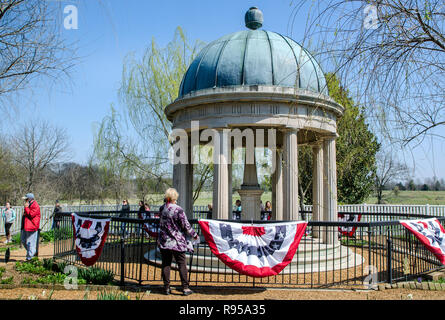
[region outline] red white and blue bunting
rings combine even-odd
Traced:
[[[431,252],[438,258],[441,263],[445,265],[445,231],[443,227],[440,223],[437,218],[429,218],[431,219],[411,220],[401,220],[400,223],[412,233],[421,243],[425,245],[427,249]]]
[[[339,213],[338,216],[338,221],[343,222],[358,222],[362,219],[360,214],[343,214]],[[341,234],[348,237],[353,237],[355,234],[357,227],[355,226],[339,226],[338,229]]]
[[[73,233],[74,231],[75,246],[77,253],[81,260],[86,266],[93,266],[100,256],[109,230],[110,218],[104,219],[97,219],[82,217],[72,212]]]
[[[155,238],[157,238],[159,234],[159,222],[146,222],[145,224],[144,222],[143,228],[144,232],[149,236]],[[143,215],[142,219],[147,219],[152,217],[147,213],[143,213]],[[152,218],[159,219],[160,219],[159,214],[158,215],[154,215]]]
[[[199,222],[202,232],[213,254],[219,258],[226,265],[241,274],[254,277],[266,277],[279,274],[292,260],[302,237],[305,233],[307,222],[301,221],[277,223],[257,224],[250,224],[202,219]]]

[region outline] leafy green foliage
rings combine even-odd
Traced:
[[[72,229],[70,228],[58,228],[60,229],[55,229],[45,232],[41,232],[40,235],[41,241],[46,242],[52,242],[55,240],[64,240],[72,238],[73,234]]]
[[[11,238],[12,244],[19,245],[21,241],[21,235],[22,234],[18,233],[11,236]]]
[[[109,284],[113,281],[114,277],[114,275],[111,271],[98,268],[91,267],[89,268],[80,268],[78,271],[78,277],[84,279],[88,284],[101,285],[105,285]]]
[[[10,276],[10,277],[3,279],[0,280],[0,284],[13,284],[13,276]]]
[[[51,273],[52,272],[48,270],[43,266],[43,262],[39,261],[36,257],[27,262],[23,262],[17,261],[15,267],[16,270],[21,273],[28,273],[42,275],[47,275]]]
[[[87,268],[78,268],[78,279],[83,281],[85,283],[97,285],[106,285],[111,283],[114,279],[114,275],[111,271],[93,267]],[[63,273],[65,268],[68,264],[65,262],[56,262],[52,259],[43,259],[42,265],[46,270],[58,273]]]

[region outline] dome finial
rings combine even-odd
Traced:
[[[250,29],[255,30],[261,27],[263,23],[263,13],[256,7],[252,7],[246,12],[245,17],[245,21],[246,27]]]

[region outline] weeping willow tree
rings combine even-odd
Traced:
[[[97,131],[95,143],[95,151],[99,162],[115,161],[120,166],[132,177],[137,181],[138,191],[138,196],[143,197],[149,189],[161,193],[171,180],[171,164],[169,160],[168,151],[172,143],[169,138],[172,127],[164,112],[164,108],[177,98],[182,78],[190,64],[203,46],[202,42],[196,41],[192,44],[181,28],[177,27],[172,41],[167,44],[164,48],[160,48],[154,37],[140,58],[134,53],[129,53],[124,60],[121,85],[118,92],[119,97],[122,108],[119,112],[112,108],[111,115],[104,118]],[[195,188],[194,201],[198,197],[201,190],[207,180],[211,178],[213,171],[208,165],[200,164],[195,167]]]

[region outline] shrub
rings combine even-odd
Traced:
[[[78,271],[78,277],[84,279],[88,284],[101,285],[106,285],[112,282],[114,278],[114,274],[111,271],[98,268],[91,267],[89,268],[80,268]]]
[[[53,231],[49,231],[47,232],[41,232],[40,235],[40,241],[43,242],[49,242],[54,241],[54,233]]]
[[[71,228],[70,228],[64,227],[66,228],[61,228],[52,230],[53,232],[53,236],[54,240],[62,240],[71,239],[73,236],[73,232]]]
[[[51,271],[55,272],[64,273],[65,268],[68,264],[68,263],[63,261],[61,262],[57,262],[52,258],[48,258],[50,259],[43,259],[43,263],[42,264],[45,269]]]

